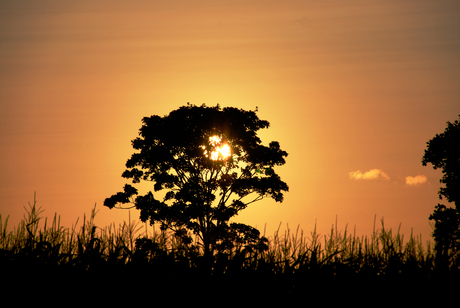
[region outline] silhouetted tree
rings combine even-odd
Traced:
[[[432,164],[434,169],[442,168],[443,178],[439,181],[446,186],[440,188],[438,193],[441,200],[444,196],[448,202],[454,203],[455,207],[453,208],[438,204],[429,219],[435,221],[435,228],[433,234],[435,241],[436,258],[437,264],[443,267],[447,265],[449,249],[454,252],[459,251],[460,231],[460,125],[458,119],[453,123],[447,122],[447,127],[443,133],[437,135],[427,143],[427,147],[421,163],[426,166],[428,162]]]
[[[159,223],[162,230],[171,230],[184,242],[191,243],[192,233],[197,236],[205,256],[212,257],[216,251],[231,249],[236,245],[245,245],[249,247],[260,247],[261,240],[259,231],[247,225],[228,222],[232,217],[252,203],[268,197],[278,202],[283,202],[283,193],[288,191],[288,185],[281,180],[274,167],[284,165],[287,152],[281,150],[278,142],[273,141],[267,146],[262,145],[256,131],[269,127],[269,122],[258,118],[256,112],[229,107],[223,108],[217,107],[197,106],[188,104],[163,117],[155,115],[143,118],[139,136],[132,141],[133,148],[137,150],[126,163],[127,170],[121,175],[135,183],[143,181],[152,181],[154,193],[150,191],[144,195],[138,195],[138,190],[130,184],[124,185],[124,190],[106,199],[104,205],[110,208],[131,202],[140,212],[140,217],[143,222],[149,220],[151,224]]]

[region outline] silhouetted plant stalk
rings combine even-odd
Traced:
[[[0,216],[0,265],[32,268],[36,266],[60,267],[73,269],[88,270],[111,266],[152,266],[168,272],[169,267],[199,268],[203,253],[198,240],[186,241],[179,234],[156,229],[133,221],[125,222],[117,227],[114,223],[104,228],[97,227],[94,222],[97,212],[95,206],[88,219],[84,214],[82,225],[78,227],[78,220],[70,229],[61,226],[59,217],[55,215],[51,223],[45,218],[43,226],[40,225],[42,210],[35,202],[29,205],[23,220],[10,232],[8,228],[8,216],[5,220]],[[228,245],[215,255],[213,271],[221,273],[244,271],[280,274],[307,273],[319,270],[336,275],[360,274],[373,276],[382,275],[420,273],[430,276],[435,269],[434,256],[430,240],[424,246],[420,236],[414,237],[412,233],[406,243],[399,229],[394,235],[391,229],[386,229],[382,218],[380,230],[375,228],[371,236],[357,236],[355,230],[350,234],[345,226],[343,233],[337,229],[337,224],[333,225],[329,234],[323,236],[317,233],[316,226],[308,237],[298,226],[293,233],[288,225],[283,235],[280,231],[281,224],[272,237],[262,237],[259,243],[252,245],[244,245],[240,242]],[[451,266],[454,270],[458,263],[456,254],[451,260]]]

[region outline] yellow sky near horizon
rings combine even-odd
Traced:
[[[270,128],[259,133],[263,142],[279,141],[282,149],[288,152],[287,163],[277,171],[290,188],[282,205],[268,199],[250,206],[235,219],[263,229],[265,222],[270,234],[281,222],[295,228],[298,224],[308,234],[316,222],[321,233],[327,233],[338,216],[339,229],[356,227],[357,234],[370,234],[375,217],[384,217],[386,226],[400,229],[408,236],[411,230],[427,240],[431,232],[428,217],[438,202],[440,172],[421,165],[426,142],[445,129],[447,121],[454,122],[460,113],[460,4],[454,1],[316,1],[312,0],[262,1],[5,1],[0,4],[0,214],[11,216],[9,224],[16,225],[36,190],[38,203],[49,217],[58,212],[68,227],[97,203],[99,225],[126,220],[128,213],[102,207],[104,199],[120,190],[125,182],[121,176],[126,161],[133,152],[130,141],[137,136],[142,117],[156,114],[162,116],[187,103],[228,106],[254,110],[257,105],[259,117],[270,122]]]

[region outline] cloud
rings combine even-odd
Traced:
[[[427,182],[427,177],[423,175],[418,175],[414,177],[410,176],[405,177],[406,185],[414,186],[422,184]]]
[[[379,177],[388,180],[390,179],[388,175],[383,171],[379,169],[372,169],[364,173],[359,170],[355,171],[349,173],[350,179],[359,180],[371,180],[379,178]]]

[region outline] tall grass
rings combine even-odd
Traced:
[[[406,243],[404,237],[399,231],[394,235],[391,229],[386,229],[382,218],[381,223],[381,229],[376,229],[374,220],[374,230],[370,237],[365,236],[357,237],[355,231],[350,235],[346,226],[343,233],[338,230],[335,224],[328,235],[322,236],[316,232],[316,227],[307,237],[298,227],[294,233],[288,228],[281,237],[278,230],[270,240],[269,250],[265,253],[263,260],[275,266],[275,272],[295,272],[300,270],[321,268],[333,275],[350,274],[381,275],[408,272],[415,270],[423,271],[428,274],[434,269],[434,253],[432,249],[432,244],[429,240],[423,245],[420,237],[414,237],[412,233]]]
[[[20,270],[24,271],[40,269],[78,270],[84,272],[104,269],[115,270],[152,270],[165,273],[182,272],[200,267],[200,252],[197,242],[186,244],[170,233],[153,229],[149,232],[142,224],[129,221],[118,225],[112,224],[103,228],[96,226],[94,220],[97,213],[96,206],[88,217],[84,216],[80,227],[79,220],[70,228],[61,226],[59,216],[55,215],[50,224],[46,218],[40,228],[42,209],[34,204],[29,204],[23,219],[12,231],[8,230],[8,216],[4,219],[0,214],[0,267],[4,270]],[[216,258],[215,273],[253,273],[283,275],[313,276],[319,273],[324,277],[379,276],[404,276],[431,277],[435,271],[433,244],[429,241],[423,243],[421,237],[411,234],[405,242],[403,235],[386,228],[382,219],[380,228],[376,229],[374,220],[374,231],[369,237],[356,235],[355,230],[351,233],[345,228],[342,233],[334,224],[330,233],[323,236],[317,233],[316,228],[307,236],[298,226],[294,231],[288,228],[282,235],[279,229],[272,235],[268,237],[268,249],[243,251],[237,247],[226,253],[225,258]]]

